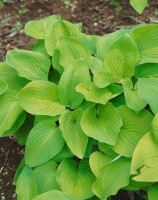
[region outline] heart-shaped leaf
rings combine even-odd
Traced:
[[[115,109],[111,103],[107,103],[106,105],[102,105],[92,106],[86,109],[82,117],[81,122],[81,126],[86,135],[95,139],[99,141],[99,142],[103,142],[105,143],[114,145],[115,144],[117,140],[118,134],[122,125],[122,120],[117,110],[118,109]]]
[[[39,122],[31,131],[27,139],[26,145],[25,160],[26,164],[27,164],[32,167],[33,167],[37,166],[46,162],[52,158],[59,153],[64,145],[64,141],[65,142],[62,136],[62,134],[59,128],[60,127],[57,127],[55,123],[54,123],[50,120],[44,120],[46,121]]]
[[[62,161],[58,168],[57,173],[57,180],[62,191],[69,196],[74,200],[84,200],[89,198],[93,196],[93,194],[91,188],[93,183],[95,179],[93,174],[91,173],[88,162],[87,160],[82,160],[78,165],[74,160],[66,159]]]
[[[61,116],[59,121],[60,123],[60,127],[62,131],[62,134],[68,146],[74,154],[75,155],[80,158],[84,158],[83,157],[85,153],[88,141],[88,138],[86,134],[82,131],[80,123],[83,112],[81,109],[77,109],[74,111],[65,111]]]
[[[137,113],[143,109],[147,104],[145,100],[143,99],[142,98],[138,93],[138,82],[136,82],[133,88],[133,84],[131,80],[127,78],[125,80],[124,78],[121,82],[123,86],[124,93],[127,106],[132,109]]]

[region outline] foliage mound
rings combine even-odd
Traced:
[[[122,29],[110,34],[102,36],[88,35],[81,32],[82,24],[73,24],[61,19],[57,14],[40,20],[34,20],[27,23],[25,27],[25,34],[37,39],[37,43],[32,46],[32,50],[21,50],[17,49],[8,51],[5,62],[0,62],[0,136],[4,137],[13,134],[21,145],[26,145],[24,157],[17,170],[14,180],[18,200],[50,200],[54,199],[65,200],[108,199],[111,195],[115,195],[120,189],[129,190],[143,190],[148,191],[148,200],[154,200],[158,199],[158,96],[158,25],[153,24],[149,25],[142,24],[129,29]]]

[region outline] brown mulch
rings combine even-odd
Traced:
[[[123,27],[126,28],[130,27],[139,23],[158,23],[158,2],[154,0],[149,1],[150,6],[146,8],[142,15],[137,14],[129,5],[129,2],[126,0],[118,0],[119,6],[114,5],[110,4],[107,0],[72,0],[67,4],[68,1],[64,0],[29,0],[25,1],[12,1],[12,3],[5,3],[1,9],[0,7],[0,60],[3,61],[5,60],[5,56],[7,51],[14,48],[29,49],[31,44],[35,41],[25,35],[23,29],[26,22],[32,19],[37,19],[48,16],[52,14],[59,14],[65,19],[75,23],[79,22],[83,22],[83,32],[90,34],[96,34],[101,35],[112,32]],[[23,148],[18,145],[13,139],[7,138],[0,138],[0,200],[9,200],[16,199],[15,193],[15,189],[12,183],[15,171],[22,157],[23,152]],[[113,200],[143,200],[144,199],[135,194],[134,199],[130,193],[126,193],[121,191]],[[21,28],[17,27],[20,26]]]

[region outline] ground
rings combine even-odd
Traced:
[[[129,5],[128,0],[118,0],[119,4],[115,4],[109,3],[115,0],[112,0],[65,0],[41,0],[13,1],[3,1],[8,3],[3,4],[0,0],[0,60],[4,61],[7,50],[14,49],[14,48],[29,49],[30,45],[34,43],[34,40],[30,38],[25,35],[23,29],[26,22],[32,19],[37,19],[48,16],[52,14],[60,14],[63,18],[72,22],[83,22],[83,32],[90,34],[96,34],[101,35],[112,32],[123,27],[127,28],[140,23],[158,23],[158,2],[151,0],[149,1],[149,5],[145,10],[142,15],[137,14]],[[16,200],[15,189],[12,184],[15,171],[22,157],[23,153],[23,147],[20,147],[13,138],[1,138],[0,141],[0,196],[1,200]],[[135,194],[128,192],[120,191],[118,195],[111,200],[144,200],[142,193]]]

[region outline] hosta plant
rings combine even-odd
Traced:
[[[25,145],[25,155],[16,172],[14,180],[18,200],[93,200],[99,199],[106,200],[111,196],[116,194],[120,189],[137,191],[142,190],[147,191],[149,200],[158,200],[158,77],[158,25],[153,24],[136,26],[131,29],[122,29],[104,36],[88,35],[81,32],[82,24],[73,24],[61,19],[57,14],[43,19],[28,22],[25,27],[25,33],[38,41],[32,46],[32,50],[23,50],[17,49],[8,51],[5,62],[0,62],[0,133],[2,137],[14,134],[17,140],[21,145]]]

